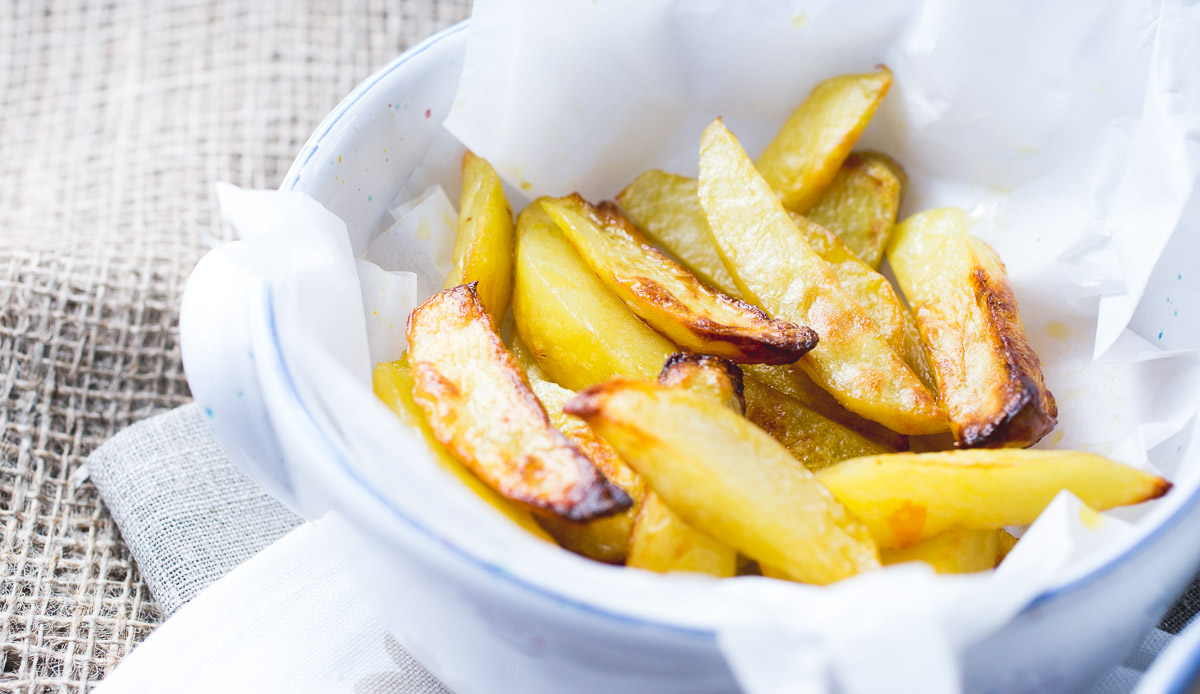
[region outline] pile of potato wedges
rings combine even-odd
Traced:
[[[718,117],[701,134],[698,179],[648,169],[611,200],[593,204],[577,194],[534,200],[515,219],[498,176],[487,161],[466,153],[453,268],[445,287],[407,317],[408,349],[402,360],[376,365],[374,391],[402,420],[422,432],[433,458],[502,514],[535,535],[595,560],[661,572],[690,571],[721,577],[752,574],[823,585],[887,564],[922,560],[941,572],[974,572],[996,567],[1018,539],[1006,530],[1030,524],[1060,491],[1068,490],[1097,511],[1163,496],[1172,485],[1160,477],[1084,451],[1026,450],[1055,427],[1057,407],[1026,337],[1003,263],[987,244],[969,234],[966,214],[952,208],[923,211],[897,221],[907,175],[892,158],[853,148],[891,86],[892,74],[882,66],[874,72],[833,77],[814,88],[755,162]],[[879,271],[886,261],[896,283]]]

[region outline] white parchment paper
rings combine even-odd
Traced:
[[[1059,428],[1040,445],[1095,450],[1136,466],[1158,464],[1187,494],[1200,476],[1200,456],[1187,445],[1168,452],[1155,447],[1191,427],[1200,395],[1200,372],[1191,351],[1167,351],[1126,328],[1164,246],[1184,221],[1195,222],[1200,133],[1200,14],[1182,2],[1043,3],[1036,0],[989,3],[817,1],[809,2],[476,0],[463,79],[447,127],[462,143],[493,162],[511,188],[532,196],[580,191],[594,200],[612,197],[640,171],[655,167],[695,176],[699,132],[720,114],[754,157],[814,84],[827,77],[888,64],[896,84],[860,144],[893,154],[910,173],[904,213],[950,204],[969,210],[973,232],[993,245],[1006,263],[1024,321],[1060,407]],[[1062,494],[1029,531],[998,572],[941,578],[919,566],[894,567],[823,589],[754,578],[715,581],[699,576],[657,576],[590,563],[522,536],[454,485],[373,398],[360,377],[374,360],[399,356],[406,310],[441,284],[453,220],[436,182],[451,190],[455,162],[438,160],[414,174],[403,198],[419,198],[391,229],[372,241],[358,271],[348,243],[325,255],[323,272],[362,280],[363,293],[325,295],[301,285],[316,275],[275,274],[281,334],[305,391],[324,404],[324,417],[390,499],[460,548],[551,591],[626,614],[717,631],[721,648],[747,692],[883,691],[879,673],[921,683],[927,693],[958,691],[958,656],[966,646],[997,629],[1041,591],[1076,576],[1134,541],[1169,510],[1171,499],[1087,523],[1076,498]],[[321,318],[340,311],[367,311],[361,347],[325,350]],[[295,201],[233,198],[225,210],[237,226],[269,224],[281,215],[256,210]],[[368,299],[394,280],[387,272],[414,272],[417,287],[373,303]],[[380,308],[396,314],[390,322],[371,319]],[[334,223],[312,239],[339,234]]]

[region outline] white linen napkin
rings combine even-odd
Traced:
[[[358,548],[326,540],[324,528],[340,521],[333,513],[296,527],[300,520],[234,468],[213,438],[198,407],[191,404],[126,429],[90,456],[86,467],[119,526],[153,594],[170,616],[101,683],[95,694],[235,691],[348,694],[450,694],[374,620],[370,604],[360,596],[347,570]],[[1157,655],[1174,638],[1168,631],[1154,630],[1134,654],[1097,681],[1088,694],[1128,694]],[[1197,610],[1199,590],[1195,583],[1163,622],[1174,632]],[[266,547],[246,561],[250,548]]]

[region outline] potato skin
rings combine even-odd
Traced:
[[[414,399],[423,410],[434,433],[469,469],[502,495],[541,513],[551,513],[577,522],[622,512],[633,503],[628,495],[601,475],[594,464],[560,432],[554,429],[515,358],[502,343],[472,284],[440,291],[410,314],[407,331],[414,384]]]
[[[684,388],[711,394],[719,401],[725,403],[734,411],[742,414],[746,413],[743,371],[733,362],[719,357],[682,352],[671,355],[666,361],[658,378],[659,383],[666,386]]]
[[[965,448],[1027,447],[1044,437],[1055,426],[1057,414],[1055,399],[1045,384],[1039,359],[1027,341],[1017,306],[1002,263],[990,246],[968,234],[963,211],[947,208],[919,213],[898,224],[888,248],[888,256],[899,283],[914,310],[920,332],[930,349],[941,401],[946,405],[957,446]]]

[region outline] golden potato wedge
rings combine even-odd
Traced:
[[[505,348],[471,284],[440,291],[411,313],[406,327],[414,384],[413,398],[425,414],[436,437],[473,472],[503,496],[541,513],[552,513],[577,522],[619,513],[633,504],[627,493],[608,481],[579,449],[553,428],[514,357]]]
[[[997,548],[995,564],[998,567],[1019,542],[1019,538],[1011,534],[1005,530],[1001,529],[996,531],[997,535]]]
[[[747,376],[744,381],[745,413],[748,419],[776,439],[798,460],[811,470],[819,470],[845,459],[891,452],[888,448],[821,415],[752,376]]]
[[[890,281],[856,256],[852,250],[830,231],[817,224],[809,223],[793,213],[797,228],[819,256],[830,264],[841,286],[866,312],[875,322],[884,338],[931,392],[936,392],[936,383],[928,347],[923,342],[913,315],[901,301]]]
[[[653,379],[668,356],[677,351],[676,347],[635,316],[592,272],[546,212],[535,201],[520,214],[517,225],[518,240],[513,303],[514,318],[518,334],[550,379],[569,389],[575,390],[619,376]]]
[[[726,295],[739,299],[743,298],[733,279],[724,265],[711,234],[707,219],[699,203],[697,180],[657,170],[649,170],[642,173],[617,196],[617,200],[637,226],[655,243],[673,255],[699,279]]]
[[[662,385],[687,389],[707,394],[739,414],[746,414],[746,404],[742,371],[735,363],[719,357],[690,353],[677,353],[670,356],[664,364],[657,381]]]
[[[727,545],[694,528],[668,507],[653,490],[647,492],[633,529],[628,566],[659,572],[686,571],[709,574],[718,577],[730,577],[737,571],[738,553]],[[677,352],[668,359],[659,376],[659,383],[671,387],[685,389],[704,395],[740,414],[745,408],[741,396],[741,371],[733,362],[717,357]]]
[[[927,388],[886,341],[868,315],[841,286],[831,268],[800,235],[797,226],[728,129],[717,119],[704,130],[701,149],[699,195],[720,253],[741,291],[773,316],[815,328],[820,338],[818,345],[804,356],[802,364],[807,373],[849,410],[904,434],[931,434],[947,428],[945,412]]]
[[[1172,486],[1167,480],[1094,454],[1076,451],[999,449],[919,453],[900,453],[851,459],[820,471],[817,476],[868,528],[881,548],[906,548],[956,526],[975,529],[997,529],[1007,525],[1030,525],[1059,492],[1068,489],[1094,510],[1105,510],[1117,506],[1136,504],[1163,496]]]
[[[882,563],[888,565],[917,561],[928,563],[938,574],[951,574],[974,573],[994,568],[997,563],[997,543],[999,530],[953,528],[905,549],[881,549]]]
[[[701,278],[731,297],[742,297],[732,278],[722,263],[720,273],[710,268],[722,262],[703,210],[699,203],[697,182],[693,179],[657,171],[646,171],[618,196],[638,226]],[[815,252],[830,264],[841,286],[871,317],[890,346],[900,354],[929,390],[936,390],[927,349],[921,340],[911,313],[901,302],[890,282],[873,268],[860,260],[851,249],[830,231],[800,219],[793,212],[793,220]],[[890,231],[895,214],[894,210],[886,228]]]
[[[903,190],[907,182],[903,169],[886,155],[873,152],[850,153],[822,196],[806,213],[807,217],[836,234],[861,260],[876,269],[880,266],[886,244],[897,218]]]
[[[497,326],[502,323],[507,312],[512,290],[513,259],[515,242],[513,215],[503,191],[499,176],[487,161],[468,151],[464,154],[462,165],[462,191],[457,232],[453,254],[454,264],[444,286],[449,288],[477,281],[477,294]]]
[[[724,357],[738,362],[780,364],[793,363],[817,344],[816,333],[808,328],[772,318],[758,308],[722,294],[702,283],[688,271],[642,240],[633,225],[614,207],[600,211],[576,194],[556,200],[544,200],[541,204],[588,265],[608,288],[645,322],[684,349]]]
[[[1057,403],[1045,384],[1038,356],[1029,345],[1003,265],[990,246],[968,234],[965,214],[960,210],[948,208],[917,213],[897,225],[886,252],[900,287],[914,310],[920,332],[931,351],[941,399],[947,409],[957,444],[963,447],[1026,447],[1038,441],[1056,425]]]
[[[525,508],[499,495],[468,470],[456,457],[437,440],[425,417],[416,404],[413,398],[414,381],[405,355],[400,361],[377,363],[373,373],[373,389],[378,398],[407,425],[418,430],[440,466],[458,479],[484,501],[521,527],[538,537],[547,541],[551,539]]]
[[[638,506],[644,494],[644,484],[639,475],[621,461],[615,450],[592,431],[585,422],[562,411],[562,407],[575,393],[538,377],[537,373],[527,373],[532,390],[547,413],[552,424],[583,452],[600,470],[608,480],[623,489],[634,500],[634,506],[622,513],[582,523],[566,520],[555,516],[538,518],[539,522],[561,546],[576,553],[598,561],[614,564],[623,564],[626,560]],[[513,350],[518,362],[522,361],[517,340]]]
[[[831,395],[815,383],[803,370],[796,366],[780,366],[746,365],[743,370],[746,377],[756,379],[775,390],[795,400],[803,406],[884,447],[889,451],[903,451],[909,448],[909,437],[895,432],[878,423],[863,418],[847,410]]]
[[[665,504],[658,494],[648,491],[644,498],[634,524],[627,561],[628,566],[661,573],[676,572],[704,573],[717,577],[732,577],[737,571],[737,553],[728,546],[687,524]]]
[[[844,75],[826,80],[815,87],[807,98],[791,115],[757,161],[757,168],[771,188],[778,192],[785,206],[792,211],[804,213],[821,197],[879,106],[892,83],[892,72],[883,65],[874,73]]]
[[[622,458],[642,475],[667,504],[689,524],[765,565],[774,566],[798,581],[826,584],[879,566],[877,551],[865,528],[775,440],[741,416],[705,394],[650,383],[618,380],[586,389],[570,400],[564,410],[585,420],[618,451]]]

